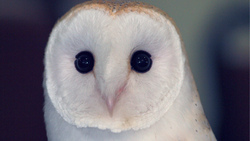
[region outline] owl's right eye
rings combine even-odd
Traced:
[[[92,71],[92,70],[94,66],[94,58],[91,52],[85,51],[78,53],[75,58],[76,58],[75,62],[73,63],[75,63],[75,67],[78,72],[83,73],[87,73],[91,71]]]

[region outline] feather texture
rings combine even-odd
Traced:
[[[181,140],[216,140],[204,114],[188,62],[184,47],[179,33],[174,23],[168,15],[156,7],[146,4],[138,2],[130,2],[106,1],[98,0],[96,1],[90,1],[79,5],[70,10],[67,14],[60,19],[53,29],[46,48],[45,57],[45,74],[44,78],[45,100],[45,119],[48,139],[54,141],[60,140],[83,141],[115,140],[120,141],[135,141],[139,140],[150,141]],[[133,70],[130,63],[133,53],[142,50],[149,53],[153,62],[149,71],[145,73],[139,73]],[[92,53],[95,61],[94,67],[91,72],[84,74],[78,72],[75,68],[74,64],[76,54],[83,51],[87,51]]]

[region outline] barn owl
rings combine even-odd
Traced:
[[[139,2],[123,2],[98,0],[100,1],[89,1],[74,7],[59,20],[53,29],[48,42],[45,53],[45,67],[44,80],[45,100],[44,113],[48,140],[51,141],[212,141],[216,140],[203,111],[199,96],[188,62],[186,53],[178,30],[171,18],[161,10],[153,6]]]

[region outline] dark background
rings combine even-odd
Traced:
[[[43,117],[43,90],[42,86],[43,76],[43,62],[44,52],[49,35],[57,19],[71,7],[77,3],[83,2],[79,0],[72,2],[65,0],[60,1],[58,0],[51,1],[47,0],[23,0],[4,1],[0,1],[0,141],[47,141]],[[249,40],[249,5],[241,5],[223,8],[214,12],[214,16],[210,17],[207,27],[208,31],[203,37],[203,47],[208,48],[207,56],[211,60],[209,65],[213,73],[207,74],[217,78],[214,82],[216,86],[221,107],[219,108],[220,120],[210,120],[213,129],[218,140],[227,141],[249,141]],[[213,113],[207,113],[208,117],[213,117]],[[195,62],[190,61],[191,67]],[[192,53],[188,52],[191,57]],[[174,19],[179,17],[173,17]]]

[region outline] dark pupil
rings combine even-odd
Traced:
[[[86,73],[92,70],[94,65],[94,61],[93,56],[90,52],[84,51],[85,52],[80,52],[80,53],[76,55],[75,66],[77,70],[81,73]]]
[[[78,64],[80,68],[88,68],[90,63],[90,58],[89,60],[88,56],[81,56],[78,60]]]
[[[149,66],[150,64],[149,65],[150,58],[147,58],[149,57],[144,54],[139,54],[137,58],[136,59],[136,65],[141,68],[144,68]]]
[[[132,55],[131,64],[132,69],[138,72],[143,73],[148,71],[149,70],[150,70],[152,64],[151,55],[148,53],[144,51],[138,51],[136,52]]]

